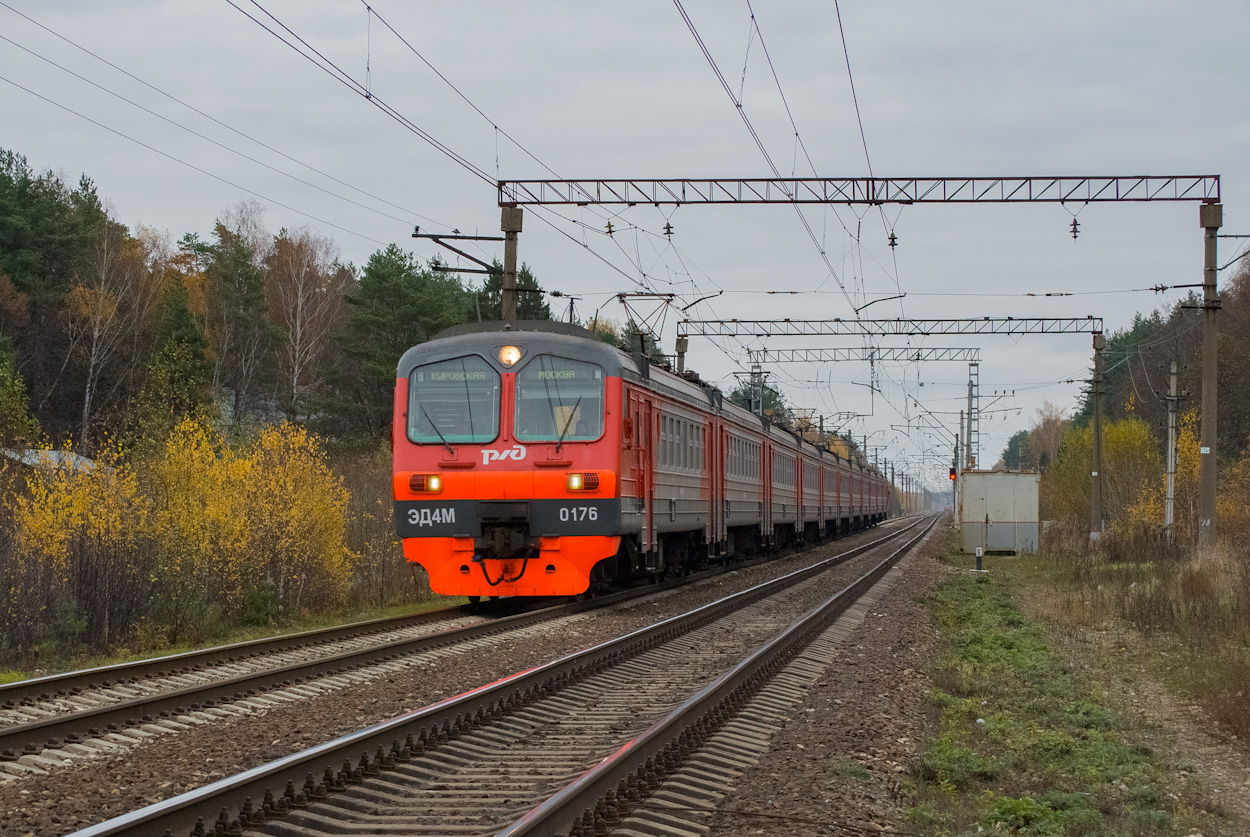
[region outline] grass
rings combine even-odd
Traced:
[[[850,759],[843,759],[832,762],[827,771],[828,778],[859,781],[867,781],[871,779],[871,774],[864,765],[857,761]]]
[[[945,648],[936,665],[929,700],[937,717],[936,733],[921,756],[918,784],[908,818],[911,827],[937,835],[1000,833],[1054,837],[1073,835],[1143,836],[1187,833],[1189,826],[1201,826],[1207,837],[1220,832],[1195,799],[1173,798],[1169,770],[1149,748],[1135,741],[1116,711],[1069,669],[1062,656],[1053,651],[1045,629],[1022,613],[1012,595],[1020,589],[1002,569],[1004,563],[1022,559],[995,559],[990,574],[957,573],[935,591],[929,602]],[[973,561],[952,553],[949,562],[967,569]]]
[[[1010,562],[1006,565],[1019,583],[1045,595],[1027,594],[1031,609],[1047,621],[1070,628],[1131,635],[1153,649],[1142,662],[1152,674],[1177,692],[1199,703],[1229,732],[1250,739],[1250,611],[1250,556],[1233,554],[1234,545],[1225,544],[1214,557],[1180,558],[1158,545],[1138,543],[1095,556],[1043,555],[1025,562]]]
[[[434,597],[417,603],[378,608],[374,607],[355,608],[338,614],[310,614],[295,618],[279,626],[242,626],[225,629],[215,633],[203,643],[172,645],[155,640],[139,648],[120,648],[108,654],[70,653],[53,652],[42,658],[37,668],[18,668],[0,669],[0,685],[62,672],[129,662],[156,657],[173,655],[216,646],[296,633],[375,619],[411,615],[463,603],[465,598]]]

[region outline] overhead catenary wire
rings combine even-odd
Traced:
[[[838,25],[852,99],[867,167],[870,177],[875,177],[869,151],[860,107],[858,101],[857,91],[855,86],[845,31],[840,11],[838,0],[834,0],[835,14]],[[898,275],[897,256],[892,245],[891,252],[894,270],[894,278],[897,291],[902,294],[901,284]],[[877,205],[884,230],[888,236],[892,236],[892,228],[885,216],[884,207]],[[903,312],[903,305],[900,299],[900,312]]]
[[[782,173],[776,165],[758,133],[703,40],[692,20],[682,5],[681,0],[674,0],[674,4],[720,84],[734,106],[752,139],[776,178],[784,181]],[[811,226],[797,203],[791,203],[804,229],[817,249],[829,272],[841,288],[849,304],[854,308],[854,302]]]
[[[174,162],[234,188],[317,222],[384,247],[386,243],[372,237],[298,209],[290,205],[266,196],[254,190],[181,159],[96,120],[36,92],[4,76],[0,76],[0,80],[9,84],[49,104]]]
[[[433,224],[451,229],[453,225],[447,224],[390,201],[352,184],[280,150],[231,125],[140,77],[33,18],[1,0],[0,5],[42,30],[145,87],[221,127],[291,162],[382,204]]]
[[[635,252],[632,257],[615,237],[612,242],[639,274],[641,280],[630,276],[588,245],[585,240],[580,241],[550,220],[536,214],[541,221],[590,252],[598,259],[645,290],[654,291],[652,281],[660,281],[653,274],[655,264],[662,261],[669,272],[674,272],[663,256],[669,248],[677,257],[696,299],[695,304],[704,302],[702,293],[686,265],[686,260],[673,244],[670,236],[666,236],[666,251],[656,250],[656,259],[649,268],[643,265],[641,253],[638,248],[638,234],[645,235],[649,241],[660,236],[635,224],[626,224],[635,234]],[[498,173],[498,136],[502,134],[505,138],[554,177],[560,177],[559,173],[505,130],[417,49],[414,44],[365,0],[361,0],[371,18],[376,18],[416,57],[480,117],[490,125],[496,136],[496,168]],[[535,211],[546,209],[551,215],[582,227],[583,233],[592,232],[602,236],[606,232],[591,227],[578,219],[569,218],[547,208],[533,207]],[[617,219],[621,213],[606,214],[602,212],[594,212],[601,218]],[[743,364],[722,346],[722,350],[738,365]],[[720,290],[720,285],[703,271],[699,271]],[[673,286],[671,279],[665,283]]]
[[[191,134],[215,146],[275,173],[357,207],[403,224],[411,224],[411,218],[402,218],[341,195],[316,184],[286,172],[167,117],[68,68],[1,34],[0,40],[8,43],[84,82],[174,127]],[[411,213],[413,217],[443,226],[438,222],[425,216]]]
[[[470,173],[493,187],[497,185],[497,181],[486,171],[452,149],[378,97],[372,94],[360,83],[313,47],[255,0],[249,0],[257,9],[298,42],[299,47],[232,0],[224,1],[315,66],[377,108],[439,152]]]

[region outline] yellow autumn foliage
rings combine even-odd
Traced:
[[[55,467],[51,461],[29,473],[26,493],[11,500],[13,553],[0,566],[9,624],[33,626],[28,631],[5,632],[20,642],[34,642],[54,609],[77,634],[74,640],[101,646],[144,619],[148,631],[156,630],[175,640],[204,633],[206,622],[228,618],[273,619],[285,613],[339,605],[346,591],[355,557],[346,544],[349,493],[328,465],[316,437],[291,423],[264,428],[251,443],[231,446],[207,421],[183,419],[162,446],[135,464],[115,446],[107,447],[92,465],[75,469]]]
[[[238,605],[240,592],[249,572],[252,521],[248,513],[248,486],[252,465],[251,459],[234,451],[205,423],[185,418],[173,429],[160,454],[149,463],[149,479],[154,508],[151,519],[160,557],[155,579],[163,593],[161,618],[175,634],[210,601],[229,611]]]
[[[89,618],[84,639],[106,645],[114,635],[125,630],[147,592],[143,582],[145,557],[150,553],[146,536],[149,519],[149,503],[141,490],[138,472],[128,464],[117,446],[106,443],[93,462],[75,467],[55,462],[49,455],[27,478],[27,492],[12,499],[14,548],[9,569],[10,616],[21,619],[31,607],[41,612],[71,601],[75,610]]]
[[[1105,424],[1103,430],[1102,496],[1104,517],[1109,527],[1130,526],[1145,519],[1162,521],[1161,506],[1154,506],[1159,476],[1163,471],[1163,458],[1157,441],[1146,423],[1135,417]],[[1092,460],[1092,427],[1070,427],[1064,434],[1056,459],[1043,474],[1040,489],[1041,512],[1044,519],[1059,520],[1077,526],[1089,525]]]
[[[345,592],[353,557],[345,542],[348,495],[338,477],[331,471],[316,440],[302,427],[289,423],[263,429],[252,451],[253,471],[247,494],[248,513],[252,528],[252,549],[265,581],[274,585],[279,599],[295,607],[323,606],[336,600]]]

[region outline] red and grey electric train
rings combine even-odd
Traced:
[[[706,558],[729,558],[764,548],[834,536],[876,524],[887,516],[889,486],[877,470],[836,456],[723,399],[720,391],[689,374],[679,375],[601,341],[585,329],[553,322],[492,323],[454,327],[407,351],[398,364],[395,394],[393,495],[396,527],[407,559],[423,566],[435,593],[472,597],[579,594],[612,580],[684,570]]]

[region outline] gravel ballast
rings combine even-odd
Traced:
[[[504,634],[492,648],[462,655],[446,655],[425,668],[409,670],[303,702],[278,706],[157,739],[115,755],[0,785],[0,833],[26,835],[65,834],[367,726],[371,724],[636,629],[838,553],[863,542],[881,537],[890,527],[883,527],[797,555],[749,568],[605,612],[592,612],[563,623],[540,639],[511,640]]]
[[[924,699],[931,686],[927,671],[939,648],[939,636],[925,605],[916,600],[934,588],[951,570],[938,561],[946,546],[940,524],[920,547],[898,565],[896,581],[831,659],[829,669],[812,687],[803,706],[796,708],[759,763],[747,771],[710,821],[710,833],[735,837],[750,835],[813,835],[905,830],[899,784],[910,773],[925,739],[931,713]]]

